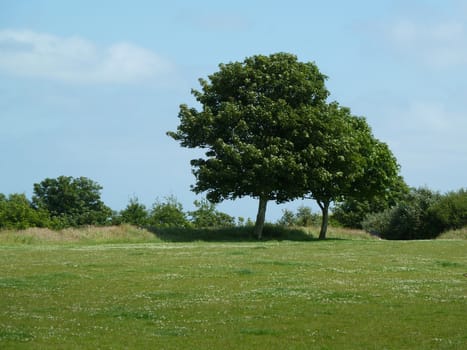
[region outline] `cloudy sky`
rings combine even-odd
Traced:
[[[219,63],[242,60],[249,55],[293,52],[302,61],[314,61],[329,78],[327,85],[333,99],[351,108],[354,114],[366,117],[377,138],[388,143],[400,163],[402,175],[411,187],[425,186],[444,192],[467,186],[467,2],[459,0],[334,0],[322,1],[306,0],[168,1],[68,0],[0,0],[0,193],[25,193],[31,197],[33,183],[60,175],[89,177],[103,186],[102,196],[105,202],[115,210],[123,209],[133,195],[149,206],[158,198],[174,194],[189,211],[195,197],[189,187],[194,181],[188,161],[201,153],[194,150],[183,149],[164,133],[177,127],[179,104],[194,104],[190,89],[199,87],[198,79],[216,71]],[[257,202],[247,199],[223,203],[219,208],[233,216],[255,217]],[[302,201],[279,206],[271,204],[266,219],[273,221],[280,217],[284,208],[295,209]]]

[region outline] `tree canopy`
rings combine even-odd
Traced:
[[[48,178],[39,183],[34,184],[34,194],[32,200],[33,205],[37,208],[42,209],[47,211],[58,227],[89,225],[101,225],[106,223],[112,217],[112,211],[103,202],[100,197],[100,192],[102,188],[99,184],[88,178],[84,177],[75,178],[68,176],[60,176],[56,179]]]
[[[193,94],[202,107],[201,111],[182,104],[179,112],[180,123],[176,132],[167,133],[184,147],[206,149],[206,158],[194,159],[191,163],[196,180],[193,190],[198,193],[207,191],[207,198],[213,202],[249,196],[260,199],[255,231],[260,239],[264,222],[267,201],[272,200],[280,202],[289,200],[301,195],[296,184],[301,183],[297,177],[303,174],[303,166],[296,154],[296,149],[307,148],[307,144],[295,144],[303,123],[325,103],[328,93],[324,83],[326,78],[318,69],[314,63],[303,63],[298,61],[296,56],[284,52],[268,56],[256,55],[242,61],[219,65],[219,71],[209,76],[207,80],[200,79],[202,91],[192,90]]]
[[[303,173],[299,177],[303,186],[302,191],[304,195],[315,199],[322,211],[322,223],[319,238],[324,239],[326,235],[330,203],[348,198],[354,198],[362,200],[378,196],[388,195],[391,190],[400,179],[398,175],[399,167],[395,158],[386,144],[381,142],[374,137],[369,126],[364,118],[352,115],[349,108],[339,106],[335,101],[324,106],[319,114],[311,114],[302,127],[301,140],[298,144],[305,143],[307,147],[296,150],[302,165]]]

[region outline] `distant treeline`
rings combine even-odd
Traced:
[[[116,225],[124,223],[140,226],[169,227],[228,227],[246,223],[241,217],[237,219],[216,209],[215,205],[204,199],[194,202],[196,210],[185,213],[182,206],[174,196],[165,197],[163,201],[157,200],[149,210],[135,198],[131,198],[125,209],[119,212],[112,210],[101,201],[100,192],[102,188],[99,184],[88,178],[84,177],[75,178],[63,176],[53,179],[48,178],[39,183],[34,185],[34,191],[31,201],[23,194],[11,194],[7,196],[0,193],[0,229],[26,229],[32,227],[45,227],[55,229],[61,229],[69,227],[77,227],[89,225]]]
[[[62,176],[55,179],[48,178],[35,185],[31,201],[23,194],[11,194],[7,196],[0,193],[0,229],[12,229],[19,230],[34,227],[45,227],[55,229],[93,225],[117,225],[125,223],[143,227],[179,227],[188,228],[229,227],[255,224],[250,219],[236,218],[217,210],[214,204],[205,199],[194,201],[196,210],[185,212],[181,203],[173,196],[166,197],[162,200],[156,200],[150,209],[135,198],[130,199],[126,208],[118,212],[112,210],[101,201],[100,192],[102,188],[99,184],[86,177],[77,178]],[[467,226],[467,191],[463,189],[443,194],[424,188],[405,190],[386,202],[378,198],[377,202],[366,201],[346,200],[335,205],[331,221],[333,224],[353,228],[360,228],[386,239],[430,239],[439,236],[442,232]],[[309,207],[302,206],[294,213],[286,208],[276,224],[284,226],[318,226],[321,219],[319,214],[313,213]]]

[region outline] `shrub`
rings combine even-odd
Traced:
[[[409,188],[405,183],[402,177],[398,177],[397,179],[385,194],[364,200],[352,198],[348,198],[336,204],[333,209],[333,218],[341,225],[344,227],[362,229],[362,222],[368,214],[381,212],[397,205],[406,199],[409,194]]]
[[[294,226],[307,227],[319,225],[321,220],[320,215],[312,213],[311,208],[301,205],[297,210],[295,214],[291,211],[284,208],[282,217],[277,221],[277,224],[283,226],[290,226],[288,227]]]
[[[411,190],[405,201],[401,202],[395,206],[382,212],[369,214],[361,224],[366,231],[386,239],[431,239],[436,237],[443,231],[434,222],[431,212],[431,208],[438,202],[441,197],[438,193],[425,188]]]
[[[32,227],[44,227],[50,225],[50,219],[48,214],[46,211],[34,208],[24,194],[10,194],[8,198],[4,195],[0,193],[0,228],[13,229],[26,229]]]
[[[138,202],[138,198],[134,197],[136,198],[131,198],[128,204],[125,209],[120,212],[119,219],[119,223],[125,223],[134,225],[139,226],[145,226],[148,222],[148,212],[145,205]]]
[[[456,192],[450,192],[440,198],[430,209],[429,213],[433,223],[441,231],[461,229],[467,225],[467,189],[461,189]]]
[[[192,224],[197,228],[222,227],[231,227],[235,226],[235,221],[234,217],[216,210],[216,205],[212,203],[205,199],[199,200],[201,201],[195,200],[194,205],[198,208],[194,211],[189,212],[191,219]]]
[[[165,203],[158,200],[154,203],[148,219],[148,224],[152,226],[165,228],[170,227],[189,227],[190,225],[186,215],[183,210],[182,204],[178,202],[175,196],[169,196],[165,198]]]

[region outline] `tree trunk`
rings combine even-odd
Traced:
[[[322,220],[320,232],[319,236],[319,240],[324,240],[326,237],[327,230],[329,217],[329,208],[330,202],[328,201],[320,202],[322,201],[317,201],[318,204],[321,209],[322,213]]]
[[[254,231],[255,236],[260,240],[262,239],[262,232],[264,227],[266,210],[267,204],[268,199],[264,197],[260,197],[258,210]]]

